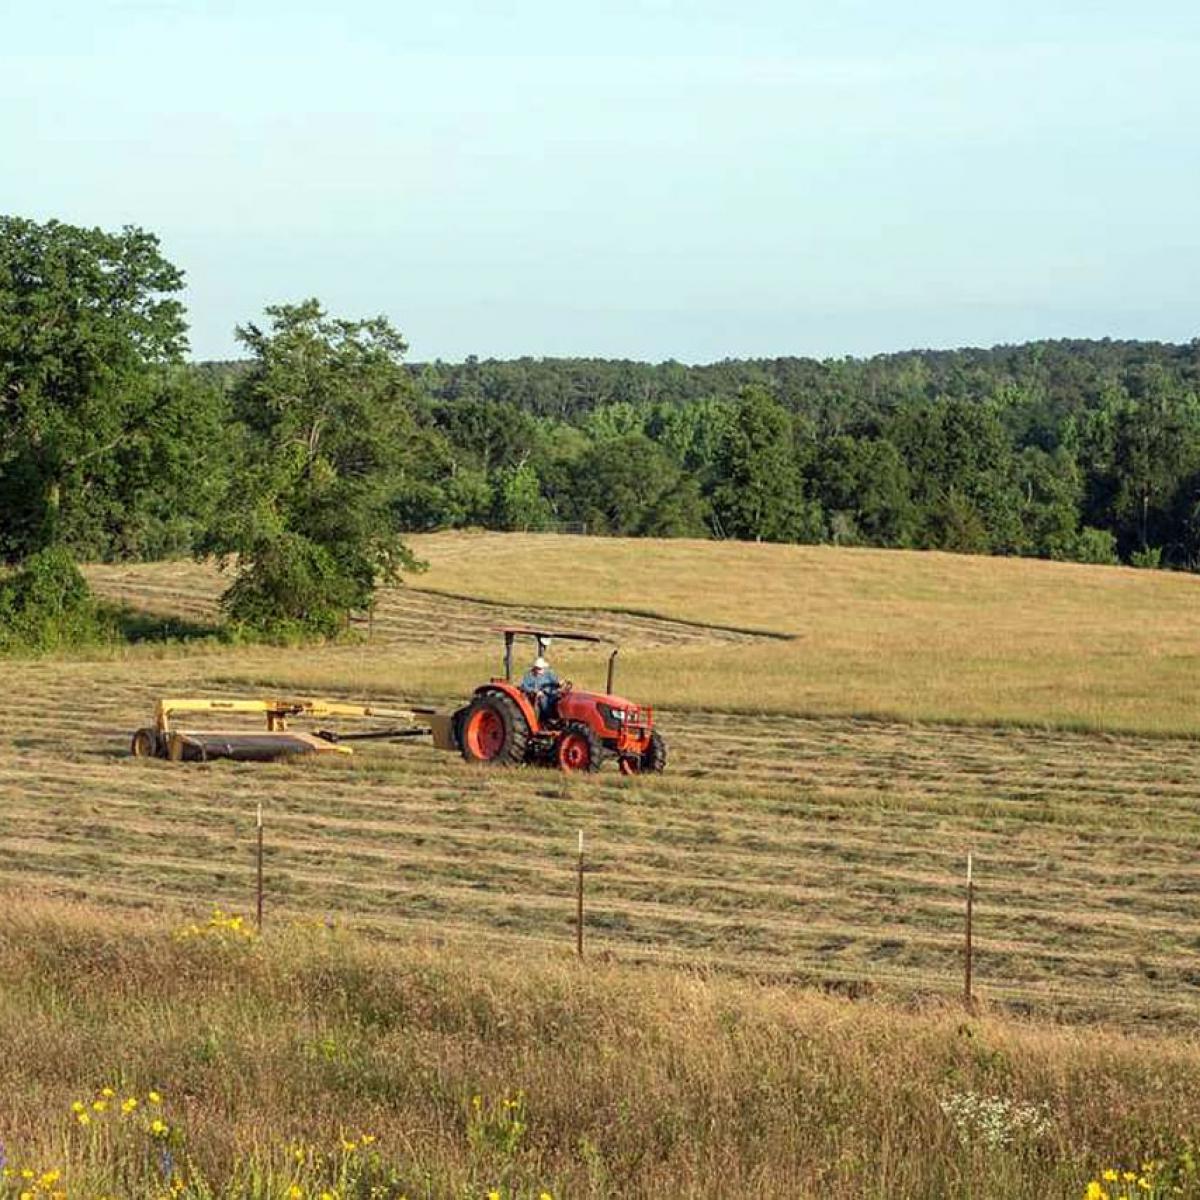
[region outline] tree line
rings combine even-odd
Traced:
[[[436,528],[577,529],[600,535],[730,538],[932,549],[1195,569],[1200,562],[1200,338],[1185,345],[1106,341],[1049,341],[984,350],[920,351],[862,359],[733,360],[701,366],[579,359],[407,363],[402,335],[386,320],[335,318],[314,300],[276,306],[236,329],[245,357],[230,363],[190,363],[180,270],[164,258],[156,236],[133,226],[114,232],[0,216],[0,557],[12,564],[47,551],[80,559],[132,559],[211,554],[236,565],[225,607],[238,620],[259,628],[280,620],[332,631],[350,610],[367,606],[378,583],[416,566],[403,535]]]

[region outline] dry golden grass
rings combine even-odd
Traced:
[[[974,851],[980,876],[977,981],[993,1002],[1081,1020],[1200,1027],[1200,977],[1193,959],[1200,923],[1200,751],[1192,739],[1055,731],[1049,707],[1039,711],[1036,729],[789,714],[824,707],[799,688],[751,716],[694,699],[743,686],[729,665],[763,653],[783,681],[790,655],[803,660],[817,640],[785,642],[646,617],[549,611],[544,619],[599,627],[625,641],[620,690],[669,704],[660,716],[673,756],[666,776],[629,783],[611,774],[578,782],[540,771],[481,773],[429,748],[374,746],[349,761],[181,768],[126,759],[127,738],[161,693],[294,690],[380,700],[452,702],[497,668],[495,624],[532,617],[528,601],[511,609],[405,589],[385,599],[371,643],[290,650],[211,646],[191,655],[144,649],[114,660],[9,662],[0,716],[7,752],[0,759],[0,879],[121,904],[245,905],[251,884],[250,819],[258,799],[267,803],[270,904],[275,912],[327,912],[388,938],[464,933],[497,948],[560,944],[570,938],[570,853],[578,827],[591,843],[590,936],[623,958],[694,964],[845,990],[950,995],[960,987],[961,875],[966,851]],[[862,592],[927,593],[965,629],[983,577],[1061,581],[1064,614],[1084,604],[1071,581],[1095,577],[1138,590],[1158,613],[1183,582],[1170,576],[919,555],[869,555],[786,548],[455,535],[420,542],[434,566],[426,583],[464,588],[477,553],[476,589],[498,574],[520,595],[522,578],[545,578],[548,597],[566,605],[583,585],[540,555],[570,555],[638,578],[659,571],[668,613],[685,565],[773,554],[795,575],[813,553],[836,565],[813,574],[827,590],[826,626]],[[211,615],[218,584],[211,570],[191,564],[94,568],[93,581],[108,596],[200,621]],[[1159,704],[1141,724],[1158,731],[1171,725],[1180,700],[1144,681],[1138,704]],[[581,682],[603,676],[599,654],[565,651],[555,659]],[[949,676],[937,706],[957,721],[974,715]],[[1094,697],[1105,693],[1104,658],[1074,664]],[[708,564],[711,612],[698,599],[683,616],[729,616]],[[832,670],[819,683],[832,708],[843,677]],[[1010,668],[1032,674],[1041,665],[1029,656]],[[1063,719],[1084,720],[1068,698]]]
[[[642,611],[690,621],[787,633],[794,641],[708,648],[704,653],[631,655],[627,677],[671,705],[832,714],[879,714],[909,719],[1005,721],[1078,727],[1195,733],[1195,696],[1200,677],[1200,577],[1037,561],[904,552],[727,543],[577,539],[550,536],[447,533],[413,540],[432,567],[418,585],[512,604],[535,594],[543,604]]]
[[[295,655],[277,675],[281,682],[317,689],[334,685],[369,692],[400,687],[426,695],[456,696],[497,665],[495,624],[541,618],[618,636],[623,642],[622,687],[637,698],[678,708],[775,713],[880,716],[907,720],[990,723],[1193,735],[1198,731],[1194,698],[1200,678],[1200,578],[1173,573],[939,554],[724,543],[448,533],[412,539],[431,567],[412,587],[382,598],[374,645],[355,654]],[[210,567],[187,563],[90,569],[94,586],[109,599],[192,620],[213,619],[222,580]],[[572,653],[560,645],[555,652],[571,673],[594,681],[604,677],[598,656]],[[426,590],[475,598],[432,608]],[[747,637],[745,629],[777,636]]]
[[[112,1085],[116,1097],[162,1092],[164,1116],[187,1138],[175,1151],[181,1174],[202,1173],[228,1200],[275,1200],[284,1195],[296,1141],[329,1148],[369,1130],[381,1162],[372,1177],[381,1191],[347,1187],[339,1200],[482,1198],[494,1188],[504,1197],[769,1197],[1077,1200],[1102,1165],[1175,1157],[1200,1124],[1198,1044],[1047,1028],[938,1008],[909,1012],[708,975],[574,959],[561,951],[481,958],[473,945],[379,947],[307,923],[270,931],[261,944],[204,937],[178,942],[163,919],[57,905],[10,892],[0,930],[0,1039],[6,1062],[0,1135],[11,1163],[63,1168],[70,1196],[157,1196],[158,1154],[124,1160],[125,1181],[73,1122],[69,1107]],[[1043,1129],[1015,1131],[1008,1145],[996,1145],[978,1125],[964,1145],[940,1104],[965,1093],[1037,1108]],[[507,1137],[500,1101],[523,1093],[524,1132]],[[1181,1195],[1196,1195],[1194,1174]]]
[[[49,1116],[120,1071],[131,1088],[162,1083],[180,1096],[204,1160],[220,1177],[240,1151],[267,1163],[287,1136],[334,1139],[340,1126],[374,1129],[401,1163],[408,1196],[484,1196],[506,1170],[505,1196],[556,1196],[1074,1196],[1103,1162],[1175,1149],[1200,1122],[1193,1093],[1200,1017],[1200,752],[1191,705],[1197,628],[1191,577],[1033,563],[820,549],[456,534],[417,540],[431,573],[383,599],[370,642],[289,649],[204,642],[3,664],[0,704],[0,1044],[17,1070],[0,1137],[50,1155]],[[664,777],[569,779],[544,771],[483,772],[425,746],[370,745],[349,760],[191,766],[130,760],[127,739],[161,694],[302,691],[360,699],[453,703],[499,666],[498,624],[529,621],[597,629],[623,642],[619,691],[658,705],[673,757]],[[209,567],[189,563],[89,569],[106,598],[198,625],[212,619],[221,581]],[[1015,1156],[961,1148],[937,1104],[955,1090],[1051,1105],[1054,1132]],[[160,925],[253,905],[253,809],[266,811],[269,948],[232,958],[170,943]],[[467,1141],[472,1093],[498,1101],[519,1086],[529,1093],[530,1137],[506,1164]],[[966,1022],[960,1013],[962,865],[969,849],[978,862],[976,985],[992,1017]],[[587,967],[571,962],[575,832],[585,829],[589,847]],[[603,655],[555,645],[555,664],[582,684],[603,678]],[[1011,1024],[1011,1012],[1063,1019],[1077,1029]],[[345,938],[286,929],[313,918],[345,928]]]

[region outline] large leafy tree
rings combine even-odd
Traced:
[[[597,443],[586,451],[576,463],[571,508],[592,532],[655,537],[705,536],[703,505],[696,483],[673,463],[665,451],[641,433],[633,433]]]
[[[724,433],[716,458],[712,506],[717,531],[724,536],[757,541],[805,541],[818,539],[821,525],[819,506],[804,496],[804,482],[797,461],[795,435],[791,415],[762,388],[746,388]]]
[[[488,400],[468,396],[434,407],[434,420],[455,448],[469,456],[470,462],[488,474],[514,466],[526,460],[537,439],[536,421],[529,413],[510,402]]]
[[[1171,541],[1173,531],[1171,507],[1180,486],[1200,465],[1200,403],[1195,395],[1186,392],[1159,369],[1141,371],[1133,380],[1133,398],[1118,414],[1115,431],[1114,459],[1115,491],[1114,512],[1118,537],[1123,540],[1125,550],[1142,550]]]
[[[175,296],[183,286],[182,273],[162,256],[156,236],[130,225],[118,233],[0,216],[0,513],[0,551],[10,559],[64,539],[63,515],[84,502],[81,498],[111,482],[114,462],[148,442],[163,406],[172,403],[167,369],[181,361],[187,343],[184,309]]]
[[[913,496],[920,518],[919,545],[967,553],[1018,553],[1025,545],[1025,535],[1021,520],[1022,496],[1017,484],[1011,444],[993,403],[943,395],[931,403],[921,402],[902,404],[887,425],[886,435],[899,452],[912,480]]]
[[[893,546],[911,545],[916,518],[907,468],[895,446],[885,439],[859,438],[842,434],[829,439],[821,448],[814,465],[819,498],[829,518],[831,538],[838,542]]]
[[[385,318],[351,321],[329,318],[316,300],[267,308],[267,328],[251,324],[237,330],[253,361],[234,389],[234,412],[245,434],[243,458],[226,504],[204,547],[228,558],[236,555],[237,574],[223,601],[232,618],[262,629],[294,628],[328,634],[337,632],[353,610],[370,608],[376,587],[419,565],[398,532],[393,508],[414,451],[411,378],[401,363],[406,344]]]

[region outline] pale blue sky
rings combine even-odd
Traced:
[[[125,0],[0,0],[0,212],[107,227],[133,222],[159,233],[167,256],[186,271],[194,356],[234,357],[233,325],[258,318],[265,304],[318,295],[338,316],[388,315],[409,339],[411,357],[594,355],[697,361],[753,355],[832,355],[1070,336],[1184,339],[1200,336],[1200,3],[1111,0],[729,2],[471,3]]]

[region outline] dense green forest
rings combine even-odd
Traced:
[[[385,319],[335,319],[314,300],[231,317],[247,357],[232,363],[189,363],[181,272],[163,258],[155,236],[133,227],[114,233],[0,217],[0,557],[12,563],[52,546],[82,559],[133,559],[195,554],[234,556],[246,566],[232,600],[248,620],[279,592],[317,582],[335,612],[367,601],[376,582],[412,564],[402,541],[406,531],[465,526],[647,536],[693,536],[918,548],[1194,569],[1200,564],[1200,342],[1050,341],[982,350],[918,351],[863,359],[732,360],[703,366],[581,359],[406,363],[404,341]]]

